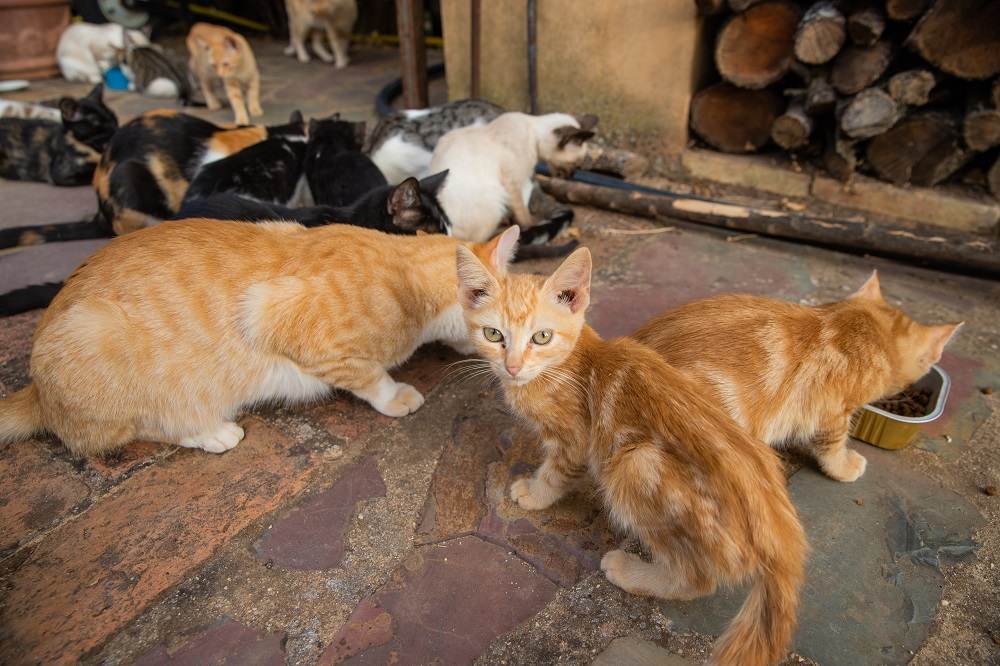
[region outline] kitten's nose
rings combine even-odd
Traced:
[[[506,369],[509,375],[513,378],[517,375],[520,369],[520,366],[516,366],[506,365]]]

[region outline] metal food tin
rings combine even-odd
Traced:
[[[919,417],[910,417],[894,414],[870,405],[863,406],[856,416],[851,431],[852,437],[884,449],[901,449],[910,445],[916,437],[922,425],[938,419],[943,413],[950,387],[950,377],[941,367],[934,365],[929,373],[912,385],[917,388],[931,389],[930,410],[926,415]]]

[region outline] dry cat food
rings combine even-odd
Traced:
[[[916,388],[910,387],[901,392],[881,400],[872,403],[875,407],[894,414],[907,417],[919,417],[924,416],[929,412],[932,395],[932,391],[925,388]]]

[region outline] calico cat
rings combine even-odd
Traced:
[[[390,183],[397,183],[408,177],[422,178],[431,173],[431,163],[433,152],[442,136],[455,129],[471,126],[485,125],[505,112],[501,107],[481,99],[463,99],[427,109],[399,111],[382,118],[368,139],[365,150]]]
[[[142,115],[126,124],[118,131],[102,156],[93,178],[98,200],[98,222],[107,233],[119,235],[133,231],[172,217],[179,209],[191,180],[203,165],[228,156],[267,138],[282,136],[305,140],[305,125],[299,112],[293,113],[288,124],[268,127],[254,126],[225,129],[197,117],[168,110],[156,110]]]
[[[533,116],[521,113],[505,113],[487,125],[453,130],[440,139],[434,151],[431,167],[434,171],[450,169],[452,174],[439,195],[442,205],[454,224],[453,232],[459,239],[484,240],[494,234],[509,212],[523,231],[535,223],[528,207],[532,189],[534,168],[539,159],[544,160],[555,174],[571,171],[586,157],[585,142],[594,135],[592,128],[598,123],[595,116],[578,119],[566,114],[552,114]]]
[[[775,448],[794,443],[806,445],[829,477],[849,483],[864,474],[867,459],[846,446],[852,416],[863,405],[894,393],[920,379],[940,358],[944,348],[962,324],[923,326],[883,300],[876,272],[860,290],[846,300],[813,307],[749,295],[723,295],[692,302],[661,314],[644,325],[632,336],[658,352],[672,365],[689,373],[711,390],[716,401],[750,434]]]
[[[139,45],[132,42],[128,32],[123,29],[124,55],[123,59],[125,72],[131,82],[129,88],[152,97],[178,98],[184,106],[192,106],[192,92],[190,82],[186,72],[179,67],[165,54],[159,48],[149,45]]]
[[[385,177],[374,163],[360,151],[365,135],[365,122],[355,123],[339,119],[339,114],[329,119],[309,121],[309,142],[305,166],[305,172],[314,201],[321,205],[340,207],[352,204],[365,194],[388,184]]]
[[[0,177],[15,180],[33,180],[64,186],[84,185],[92,178],[101,153],[118,127],[116,115],[103,103],[103,86],[98,83],[87,96],[79,99],[64,97],[59,100],[60,123],[42,119],[0,118]]]
[[[201,167],[187,189],[181,208],[182,212],[189,201],[221,193],[227,193],[259,201],[298,206],[311,201],[303,171],[303,166],[307,145],[303,138],[295,135],[272,137],[247,147],[232,155],[206,164]]]
[[[471,342],[499,381],[508,405],[539,433],[546,458],[532,477],[512,483],[510,498],[526,510],[543,510],[558,500],[589,472],[612,522],[639,539],[652,556],[650,562],[621,549],[605,553],[600,566],[610,582],[631,593],[670,599],[691,599],[713,593],[718,584],[751,583],[747,601],[714,647],[711,663],[733,666],[766,666],[782,659],[793,633],[807,544],[788,492],[778,455],[739,428],[692,378],[672,367],[651,349],[629,338],[604,341],[583,321],[590,294],[591,256],[586,248],[577,249],[549,278],[506,273],[517,237],[517,226],[505,232],[487,259],[457,248],[459,294]]]
[[[288,17],[290,43],[283,53],[287,55],[295,55],[301,63],[309,62],[310,58],[305,47],[305,40],[311,34],[313,51],[325,62],[335,62],[336,69],[342,69],[349,64],[348,49],[352,29],[358,15],[357,0],[285,0]],[[324,34],[329,41],[335,55],[329,53],[322,42]]]
[[[162,441],[219,453],[234,447],[244,435],[235,421],[241,411],[260,402],[313,400],[327,394],[332,387],[348,390],[387,416],[401,417],[417,410],[425,399],[413,386],[394,381],[386,371],[402,363],[423,343],[441,341],[468,350],[467,336],[458,302],[454,266],[457,241],[444,235],[399,236],[346,225],[331,225],[308,229],[293,223],[252,224],[199,220],[172,221],[112,240],[75,271],[39,322],[31,352],[31,384],[0,402],[0,441],[13,441],[43,430],[54,432],[75,455],[92,455],[110,451],[136,439]],[[496,242],[471,246],[484,258],[496,250]]]
[[[137,46],[149,46],[149,41],[145,34],[136,30],[126,31],[115,23],[101,24],[75,23],[68,26],[61,34],[56,53],[58,64],[63,77],[69,81],[82,81],[96,84],[102,82],[104,73],[119,63],[125,48],[123,33],[127,34],[131,43]]]
[[[205,23],[195,23],[189,32],[186,42],[190,56],[190,69],[198,82],[209,110],[219,110],[222,105],[213,91],[215,84],[221,81],[238,125],[248,125],[250,116],[258,116],[263,114],[260,104],[260,81],[256,60],[249,44],[244,37],[226,27]]]

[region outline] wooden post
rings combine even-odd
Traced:
[[[423,21],[423,0],[396,0],[398,34],[399,32],[404,107],[410,109],[421,109],[428,107],[428,91]]]
[[[470,0],[470,27],[471,31],[470,38],[470,97],[475,98],[480,98],[480,73],[481,29],[481,0]]]

